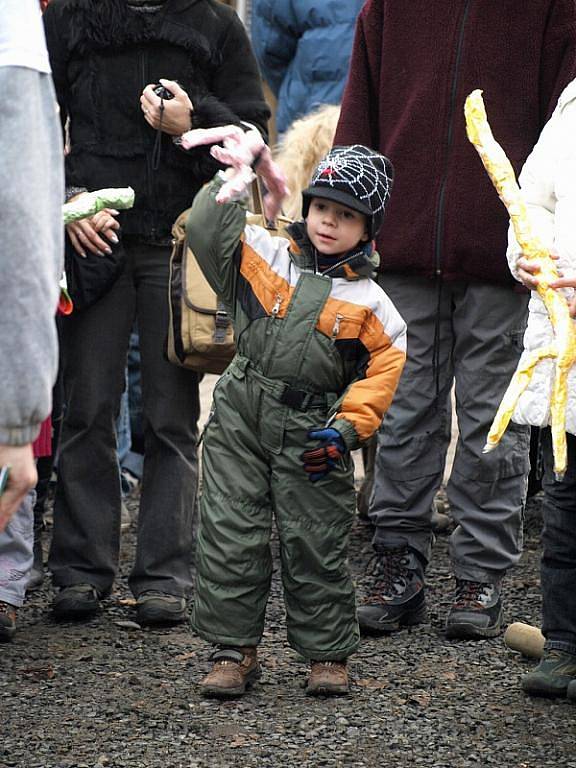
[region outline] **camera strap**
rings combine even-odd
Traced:
[[[152,154],[152,170],[156,171],[159,169],[160,165],[162,146],[162,129],[163,113],[165,108],[164,103],[164,99],[160,96],[160,118]]]

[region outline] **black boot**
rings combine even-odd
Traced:
[[[405,545],[387,548],[380,545],[375,545],[374,571],[375,583],[370,594],[358,608],[358,619],[361,631],[365,634],[385,634],[397,631],[403,627],[421,623],[426,617],[424,582],[424,565],[416,551]]]

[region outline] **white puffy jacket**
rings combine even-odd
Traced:
[[[559,255],[558,268],[567,277],[576,275],[576,80],[573,80],[562,93],[555,110],[523,168],[519,180],[536,232],[545,244]],[[538,363],[528,388],[522,395],[512,417],[513,422],[541,427],[550,424],[550,395],[553,381],[555,360],[545,360]],[[520,365],[530,351],[553,342],[553,329],[544,305],[537,293],[533,291],[530,298],[528,323],[524,338],[524,350]],[[569,373],[568,387],[569,391],[566,430],[576,435],[576,365]],[[516,266],[521,250],[510,226],[509,235],[508,259],[512,273],[517,277]],[[574,289],[563,289],[568,298],[574,293]]]

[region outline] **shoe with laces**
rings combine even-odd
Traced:
[[[424,567],[416,552],[406,545],[386,548],[376,545],[375,550],[373,573],[375,580],[371,593],[358,608],[358,619],[361,631],[365,634],[385,634],[397,631],[403,627],[418,624],[425,620],[426,614],[424,583]]]
[[[187,618],[187,606],[185,598],[169,594],[154,590],[149,590],[140,594],[137,599],[136,607],[138,623],[143,626],[164,625],[178,624],[184,622]]]
[[[536,668],[532,671],[522,676],[521,685],[524,692],[532,696],[539,696],[553,698],[576,697],[576,655],[559,650],[553,649],[546,652]]]
[[[16,607],[6,602],[0,601],[0,642],[10,642],[16,633],[16,625],[17,611]]]
[[[100,596],[97,590],[93,585],[86,583],[80,583],[61,588],[53,600],[52,605],[52,610],[56,619],[63,620],[80,620],[90,618],[98,612],[100,605]]]
[[[202,695],[209,698],[235,698],[243,695],[252,684],[261,677],[261,672],[257,657],[257,648],[252,646],[245,647],[222,647],[212,655],[213,667],[211,671],[199,684]]]
[[[335,661],[329,660],[317,661],[311,660],[311,669],[306,688],[306,695],[311,696],[341,696],[349,694],[350,687],[346,660]]]
[[[499,589],[495,584],[466,580],[457,579],[456,594],[446,622],[446,637],[450,639],[483,639],[498,636],[502,631],[502,604]]]

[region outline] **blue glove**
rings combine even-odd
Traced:
[[[304,469],[308,474],[311,482],[316,482],[326,476],[346,454],[347,450],[345,442],[341,435],[336,429],[330,428],[325,428],[308,431],[308,438],[312,440],[319,440],[320,444],[318,447],[304,452],[301,457],[304,465]]]

